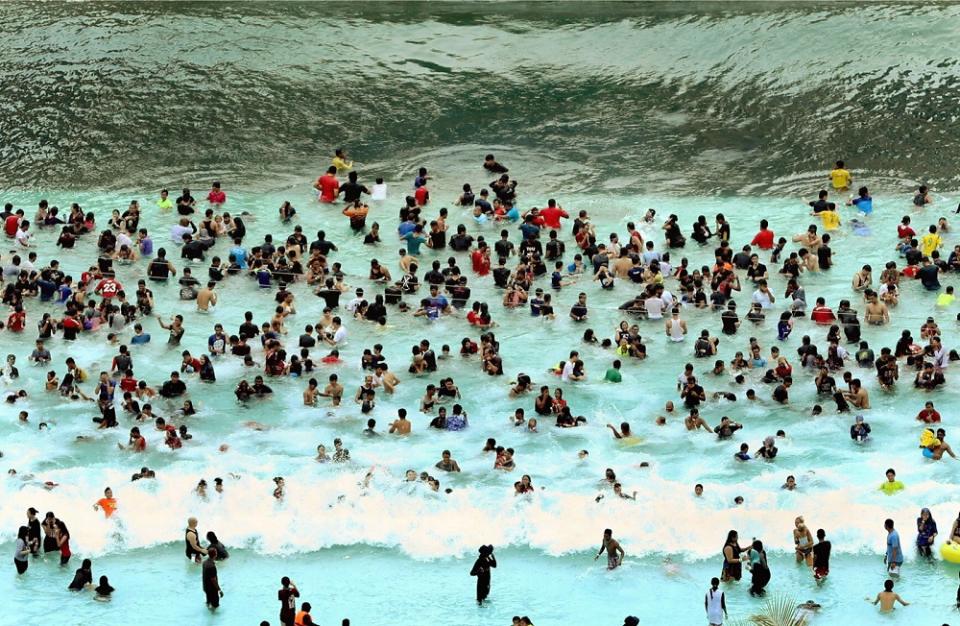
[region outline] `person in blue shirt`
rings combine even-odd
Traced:
[[[52,300],[57,290],[57,284],[52,281],[41,278],[36,281],[39,289],[40,302],[48,302]]]
[[[903,561],[903,553],[901,548],[899,534],[894,528],[894,521],[886,518],[884,526],[888,533],[887,538],[887,548],[884,561],[890,574],[898,574]]]
[[[489,193],[487,189],[481,189],[479,198],[475,199],[474,204],[477,208],[478,206],[484,214],[491,213],[493,212],[493,208],[492,204],[488,200]]]
[[[56,302],[59,304],[63,304],[67,302],[70,298],[73,292],[71,286],[72,280],[68,276],[58,289],[58,296]]]
[[[242,239],[234,239],[234,247],[229,251],[229,255],[241,270],[245,270],[248,269],[247,258],[247,252],[242,246]]]
[[[129,343],[132,345],[140,345],[144,344],[149,343],[151,339],[151,334],[143,332],[142,324],[136,323],[134,327],[135,334],[131,338]]]
[[[740,447],[740,451],[734,455],[736,460],[743,462],[751,460],[751,457],[748,452],[749,448],[747,443],[743,443]]]
[[[505,218],[511,222],[517,222],[520,218],[520,213],[519,209],[515,206],[511,204],[505,214]]]
[[[866,186],[863,186],[858,189],[858,197],[848,201],[848,205],[854,206],[866,215],[872,214],[872,198],[869,194],[868,190]]]
[[[402,237],[407,243],[407,249],[409,254],[415,256],[420,255],[420,247],[422,244],[427,242],[427,238],[423,235],[423,226],[420,224],[416,224],[413,230]]]
[[[524,240],[532,238],[539,233],[539,227],[533,223],[533,216],[528,215],[524,220],[524,222],[519,228],[522,234]]]
[[[543,295],[543,290],[540,288],[536,288],[535,295],[529,302],[531,316],[538,317],[541,315],[541,310],[544,304]]]
[[[418,189],[422,186],[426,185],[427,181],[431,178],[428,174],[427,168],[423,167],[418,169],[418,174],[415,178],[414,183],[414,189]]]

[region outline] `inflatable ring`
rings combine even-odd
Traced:
[[[940,552],[941,557],[946,561],[951,563],[960,564],[960,543],[959,543],[949,541],[941,545]]]

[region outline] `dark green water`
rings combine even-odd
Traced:
[[[513,162],[524,161],[540,184],[560,192],[624,191],[629,193],[778,194],[806,191],[836,157],[892,188],[923,179],[939,190],[957,189],[958,79],[956,43],[960,6],[947,4],[733,3],[356,3],[269,3],[3,3],[0,10],[5,33],[0,47],[0,188],[148,189],[220,177],[231,186],[267,190],[300,184],[328,162],[331,148],[344,144],[365,168],[392,178],[423,162],[473,165],[489,147]]]

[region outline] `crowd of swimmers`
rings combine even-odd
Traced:
[[[363,375],[352,394],[336,372],[321,383],[318,365],[340,365],[352,324],[385,325],[388,317],[406,316],[428,322],[444,317],[462,318],[465,334],[456,352],[492,379],[517,368],[502,351],[494,315],[501,309],[526,308],[531,316],[550,320],[561,316],[583,326],[582,343],[608,350],[611,362],[601,379],[618,385],[625,364],[644,360],[651,337],[641,338],[641,325],[653,320],[667,343],[688,343],[691,357],[714,363],[708,376],[730,375],[742,392],[706,391],[691,362],[676,379],[685,428],[729,439],[744,426],[727,415],[711,427],[700,407],[714,400],[791,404],[791,388],[805,379],[839,414],[855,413],[849,438],[860,445],[876,436],[863,416],[872,406],[862,379],[872,368],[881,388],[893,393],[903,369],[914,374],[913,387],[926,391],[944,386],[948,367],[960,354],[943,346],[939,325],[932,315],[914,334],[906,328],[894,346],[870,347],[870,327],[892,325],[906,293],[916,288],[938,292],[936,306],[943,311],[954,301],[953,288],[939,281],[960,267],[960,245],[946,253],[942,235],[951,227],[944,217],[917,233],[911,224],[921,213],[905,216],[891,237],[894,253],[875,282],[871,265],[864,265],[852,276],[851,293],[832,308],[822,296],[808,300],[802,278],[811,273],[833,271],[832,234],[844,224],[833,196],[848,193],[854,177],[839,161],[830,174],[832,191],[822,190],[809,204],[812,224],[789,237],[777,237],[765,219],[749,242],[734,250],[733,224],[723,215],[697,217],[687,233],[675,214],[662,219],[652,208],[623,232],[602,236],[586,210],[568,213],[556,199],[524,211],[519,207],[518,183],[491,153],[481,166],[497,178],[477,193],[466,183],[455,203],[468,217],[451,229],[449,208],[434,208],[429,169],[420,167],[399,211],[396,235],[388,235],[376,221],[368,225],[369,203],[389,197],[382,178],[368,188],[344,152],[338,149],[328,170],[315,181],[321,212],[334,203],[372,252],[386,239],[400,242],[395,277],[383,255],[368,259],[364,287],[347,285],[347,267],[333,259],[339,248],[321,229],[312,242],[299,224],[284,236],[247,244],[247,225],[255,216],[227,211],[227,195],[215,181],[203,202],[184,189],[174,201],[164,189],[156,202],[156,217],[171,222],[167,245],[158,245],[143,223],[137,200],[102,223],[76,203],[65,212],[43,200],[30,221],[23,209],[7,204],[0,217],[14,252],[2,258],[3,302],[11,311],[3,324],[7,332],[24,333],[34,323],[39,333],[30,355],[9,355],[2,373],[7,382],[18,379],[17,358],[48,368],[54,362],[50,346],[69,350],[69,341],[102,331],[114,352],[110,367],[93,376],[68,354],[63,375],[49,369],[43,386],[48,393],[97,405],[97,429],[118,428],[118,410],[134,423],[122,448],[138,453],[147,449],[150,425],[174,451],[193,437],[184,421],[196,411],[189,395],[201,385],[218,384],[217,364],[233,356],[255,373],[234,383],[237,402],[249,403],[272,396],[271,377],[304,378],[303,405],[352,403],[368,418],[363,436],[410,435],[412,409],[430,417],[429,429],[457,431],[472,427],[455,380],[448,375],[425,385],[419,408],[400,409],[384,434],[373,416],[379,398],[411,380],[438,375],[454,350],[425,338],[411,345],[409,363],[388,362],[380,344],[363,348],[359,360]],[[156,315],[152,285],[177,280],[179,298],[202,313],[216,310],[221,283],[245,277],[257,289],[274,291],[274,307],[264,316],[247,310],[234,333],[226,330],[227,319],[214,323],[206,345],[179,350],[187,322],[182,313],[166,319]],[[531,375],[520,370],[509,384],[509,397],[520,404],[510,422],[533,433],[548,421],[558,428],[580,428],[590,420],[568,405],[561,385],[536,385]],[[724,546],[721,582],[740,580],[743,565],[751,572],[751,594],[762,595],[771,575],[761,539],[742,546],[732,530]],[[153,340],[144,323],[153,316],[181,357],[165,381],[138,377],[134,349]],[[69,560],[69,530],[50,512],[42,525],[22,527],[14,561],[22,574],[40,542]],[[191,522],[187,531],[187,557],[203,557],[203,585],[208,605],[215,609],[222,594],[215,567],[228,553],[211,532],[204,547]],[[96,260],[76,276],[66,273],[33,236],[36,229],[58,229],[57,247],[72,251],[81,239],[96,240]],[[798,557],[820,582],[828,575],[831,545],[822,528],[814,536],[799,516],[793,533]],[[632,296],[618,308],[623,320],[607,335],[592,328],[588,284],[607,292],[624,283]],[[916,418],[924,424],[919,447],[923,456],[935,461],[954,454],[933,404],[929,400]],[[290,285],[306,283],[322,303],[322,314],[299,334],[291,327],[299,306]],[[576,349],[545,374],[565,385],[594,378]],[[777,330],[770,344],[753,335],[728,363],[718,358],[719,346],[751,326],[759,336],[769,315]],[[867,186],[848,199],[849,228],[862,233],[875,206]],[[740,462],[777,459],[782,429],[754,448],[743,442],[733,457]],[[827,332],[823,343],[805,334],[794,358],[779,346],[805,317]],[[484,448],[496,470],[514,471],[516,451],[489,438]],[[918,518],[917,548],[927,556],[938,532],[926,507]],[[719,332],[691,331],[684,310],[701,309],[716,313]],[[622,563],[625,550],[607,529],[600,550],[612,570]],[[490,280],[503,294],[498,303],[473,299],[470,284]],[[687,246],[705,248],[714,242],[713,262],[696,268],[683,254]],[[134,285],[120,284],[116,267],[131,264],[142,267],[146,276]],[[332,457],[321,443],[316,461],[348,462],[351,454],[338,437]],[[404,479],[449,493],[430,472],[409,469]],[[609,468],[601,484],[620,499],[633,499]],[[445,473],[461,471],[449,449],[432,469]],[[291,603],[281,617],[281,623],[309,624],[309,603],[290,620]],[[492,547],[474,574],[489,590]],[[617,440],[636,440],[629,422],[608,426]],[[928,188],[920,186],[912,201],[918,211],[934,202]],[[672,400],[654,423],[664,427],[679,417]],[[288,228],[298,211],[286,201],[279,209],[279,222]],[[153,413],[156,400],[183,405],[166,418]],[[536,493],[531,475],[514,482],[516,495]],[[893,575],[904,557],[898,543],[886,556]],[[470,224],[500,224],[497,238],[471,230]],[[111,493],[95,505],[109,517],[118,508]],[[57,304],[62,312],[35,314],[33,303]],[[742,319],[736,300],[746,287],[749,306]],[[273,497],[283,499],[284,479],[276,476]],[[881,490],[893,495],[898,489],[890,473]],[[8,393],[9,405],[25,400],[26,390]],[[132,480],[154,478],[156,472],[144,466]],[[288,580],[281,601],[300,595]],[[718,603],[708,591],[707,613],[716,616]],[[209,263],[205,278],[193,275],[200,263]],[[796,479],[790,475],[783,488],[796,489]],[[202,478],[196,492],[205,497],[207,484]],[[809,411],[816,416],[827,410],[818,403]],[[426,258],[453,251],[446,261]],[[31,423],[28,411],[19,412],[20,422]],[[955,521],[950,541],[960,541]],[[772,285],[783,282],[782,297]]]

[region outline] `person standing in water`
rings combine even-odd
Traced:
[[[825,531],[822,529],[818,529],[816,534],[818,541],[813,548],[813,567],[812,567],[814,578],[818,583],[823,581],[829,575],[829,560],[831,552],[831,542],[825,539]]]
[[[603,535],[601,547],[598,553],[595,557],[597,561],[605,550],[607,553],[607,566],[608,570],[613,570],[622,564],[625,553],[618,541],[613,538],[612,533],[612,529],[605,529]]]
[[[750,596],[763,596],[765,593],[765,587],[769,582],[771,576],[767,561],[766,553],[760,540],[754,540],[749,551],[749,567],[752,575],[751,579]]]
[[[897,594],[893,591],[894,585],[894,581],[888,578],[884,583],[884,591],[880,592],[872,602],[876,606],[879,602],[881,612],[892,612],[895,608],[895,603],[899,601],[902,606],[906,606],[910,605]]]
[[[482,605],[484,600],[489,596],[491,579],[491,568],[495,568],[497,565],[492,545],[484,545],[479,548],[479,555],[471,570],[470,575],[477,577],[476,597],[478,605]]]
[[[215,548],[212,548],[207,551],[208,558],[203,562],[202,569],[202,588],[205,595],[207,607],[213,610],[219,607],[220,599],[224,595],[219,583],[216,562],[217,553]]]
[[[295,584],[291,581],[289,577],[285,576],[281,579],[282,588],[278,592],[278,599],[281,603],[281,606],[279,619],[282,626],[294,626],[296,613],[296,598],[300,597],[300,593]]]
[[[722,626],[723,620],[727,615],[727,610],[725,604],[724,592],[719,590],[719,586],[720,580],[715,577],[711,579],[711,586],[705,594],[704,605],[708,620],[709,626]]]
[[[889,575],[899,575],[903,560],[903,553],[901,548],[899,534],[894,528],[894,521],[891,519],[886,519],[884,525],[887,532],[887,549],[884,559]]]
[[[725,582],[731,580],[739,581],[742,576],[742,564],[740,555],[744,550],[738,545],[738,533],[734,529],[728,532],[727,539],[722,550],[724,560],[722,568],[721,580]]]
[[[21,526],[18,531],[14,556],[14,561],[18,574],[21,575],[25,573],[29,565],[29,556],[31,552],[29,541],[29,528],[26,526]]]
[[[202,556],[208,554],[207,550],[201,547],[199,540],[199,535],[197,527],[198,521],[195,517],[188,518],[188,525],[185,531],[185,554],[188,559],[193,559],[196,563],[200,563]]]

